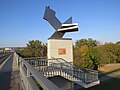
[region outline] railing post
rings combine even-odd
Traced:
[[[21,57],[19,57],[19,61],[20,69],[20,73],[22,73],[22,69],[23,63],[21,59]]]
[[[28,68],[27,69],[27,77],[30,77],[30,72]]]
[[[27,77],[28,80],[29,79],[30,75],[30,72],[28,68],[27,69]],[[30,89],[29,84],[29,83],[27,79],[27,81],[27,89],[25,90],[30,90],[29,87]]]

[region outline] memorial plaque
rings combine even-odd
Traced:
[[[58,54],[61,55],[66,55],[66,48],[59,48],[58,50]]]

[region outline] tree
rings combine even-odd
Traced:
[[[45,44],[38,40],[31,40],[33,41],[29,41],[27,44],[27,47],[26,47],[19,51],[19,54],[24,57],[46,57],[47,55],[47,48],[46,44]]]
[[[75,55],[78,55],[79,55],[79,58],[76,58],[76,56],[75,57],[75,60],[78,62],[76,62],[78,66],[87,68],[96,69],[97,70],[98,69],[99,61],[100,59],[99,54],[96,48],[95,47],[100,44],[99,43],[97,40],[94,40],[90,38],[86,39],[77,40],[75,43],[75,47],[79,50],[79,52],[76,50],[74,50],[78,52],[74,52]]]
[[[106,64],[115,63],[120,63],[120,44],[118,43],[114,43],[116,44],[109,42],[111,43],[106,43],[103,45],[99,46],[98,45],[96,49],[98,50],[100,57],[100,66],[102,66]]]
[[[99,62],[100,64],[98,65],[102,66],[109,63],[108,57],[108,53],[104,50],[107,48],[103,45],[99,46],[96,47],[96,48],[100,56],[100,61]]]
[[[99,69],[98,68],[99,63],[100,65],[99,60],[100,62],[100,57],[98,52],[96,48],[90,47],[88,53],[89,58],[88,56],[89,60],[93,61],[92,62],[91,68],[95,70]]]
[[[89,47],[94,47],[99,45],[100,44],[99,41],[91,39],[92,38],[88,38],[87,42],[89,43],[87,43]]]
[[[120,41],[119,41],[117,42],[116,43],[116,44],[120,44]]]
[[[27,43],[27,48],[29,52],[27,52],[31,55],[29,56],[41,56],[42,52],[41,53],[42,46],[42,42],[38,40],[31,40],[33,41],[29,41],[28,45]]]
[[[88,47],[94,47],[100,44],[99,43],[97,40],[93,40],[92,38],[87,38],[89,39],[84,39],[78,40],[75,42],[75,46],[80,47],[84,45],[88,45]]]
[[[81,57],[82,55],[81,59],[82,57],[81,61],[82,59],[84,63],[83,62],[82,67],[87,68],[93,69],[96,70],[98,69],[99,61],[100,59],[99,54],[96,48],[94,47],[89,47],[85,45],[81,47]]]
[[[75,43],[76,48],[77,47],[80,47],[84,45],[87,45],[88,41],[85,39],[80,39],[82,40],[77,40]]]
[[[73,56],[74,60],[73,58],[73,64],[76,66],[80,67],[80,60],[81,62],[80,58],[81,60],[80,56],[81,58],[79,47],[77,47],[73,46]]]
[[[87,54],[89,49],[88,45],[85,45],[81,46],[79,50],[80,50],[80,52],[81,58],[80,56],[81,60],[80,62],[82,62],[81,65],[82,67],[87,68],[89,66],[90,62],[88,61]]]
[[[116,63],[117,55],[117,50],[120,50],[118,49],[117,48],[115,44],[110,42],[111,43],[107,43],[103,46],[105,46],[105,51],[108,55],[109,63]]]
[[[120,42],[118,43],[116,43],[114,48],[115,50],[115,52],[114,52],[117,57],[116,60],[117,63],[120,63]]]

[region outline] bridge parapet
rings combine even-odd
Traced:
[[[46,78],[51,77],[57,76],[61,76],[78,84],[81,85],[86,88],[99,84],[100,82],[98,78],[98,71],[93,70],[89,69],[84,68],[86,69],[80,68],[75,66],[69,62],[68,62],[61,58],[46,59],[44,58],[38,58],[38,60],[27,58],[28,59],[24,59],[32,65],[36,67],[35,68],[41,72],[41,74],[45,76]],[[35,64],[37,65],[34,65]]]
[[[56,85],[46,78],[38,71],[34,68],[21,57],[15,53],[14,52],[14,56],[18,62],[18,64],[20,68],[20,72],[21,78],[23,81],[24,86],[26,90],[60,90],[60,88],[56,86]]]

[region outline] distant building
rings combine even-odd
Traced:
[[[11,51],[13,49],[11,48],[7,47],[6,46],[5,51]]]

